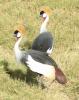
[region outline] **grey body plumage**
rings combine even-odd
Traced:
[[[32,49],[34,50],[43,51],[41,52],[46,52],[49,48],[52,49],[53,42],[53,38],[50,32],[45,32],[43,33],[38,36],[37,37],[34,41],[32,45]]]

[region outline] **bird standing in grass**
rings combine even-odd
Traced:
[[[25,65],[26,66],[28,66],[31,71],[32,69],[32,71],[42,75],[48,79],[53,81],[54,80],[56,79],[59,83],[64,84],[66,83],[66,78],[62,71],[61,70],[53,59],[47,55],[47,53],[34,50],[21,51],[19,48],[19,45],[21,41],[23,36],[22,34],[23,28],[22,30],[23,27],[18,29],[16,31],[15,29],[14,35],[16,38],[16,42],[14,48],[15,55],[17,60],[18,61]]]
[[[44,19],[43,20],[40,30],[40,33],[35,39],[32,45],[32,49],[34,50],[43,51],[41,52],[46,52],[47,54],[51,54],[52,53],[53,45],[53,38],[51,33],[47,31],[47,28],[46,27],[49,20],[49,16],[51,12],[52,14],[52,10],[48,7],[43,7],[40,12],[40,16]]]

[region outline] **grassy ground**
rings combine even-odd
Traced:
[[[79,0],[0,0],[0,100],[48,100],[79,100]],[[33,40],[38,34],[40,26],[39,12],[39,8],[44,5],[47,6],[51,7],[51,8],[53,11],[52,16],[51,14],[50,21],[48,27],[48,31],[49,29],[52,33],[54,37],[55,44],[54,45],[54,49],[52,54],[51,57],[55,59],[59,66],[64,72],[67,78],[68,82],[65,86],[63,86],[56,82],[53,82],[49,89],[42,89],[39,85],[38,87],[34,74],[32,78],[31,74],[30,76],[28,70],[22,65],[21,64],[17,64],[15,58],[13,50],[14,45],[15,41],[12,32],[13,34],[14,29],[21,20],[23,20],[27,28],[27,33],[25,38],[31,43]]]

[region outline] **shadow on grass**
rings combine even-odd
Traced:
[[[3,65],[4,67],[5,72],[13,79],[21,80],[24,81],[30,85],[34,85],[32,84],[38,85],[38,81],[37,80],[38,74],[36,73],[34,73],[30,70],[28,68],[26,73],[21,72],[23,71],[19,69],[15,70],[13,70],[7,66],[9,66],[9,63],[5,60],[4,60],[0,62],[0,65]]]

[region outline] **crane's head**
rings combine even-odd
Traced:
[[[25,28],[24,25],[20,25],[15,29],[14,34],[14,35],[17,39],[17,40],[22,37],[22,36],[25,32]]]
[[[48,7],[47,6],[43,6],[40,10],[40,16],[44,19],[46,19],[46,17],[51,15],[52,14],[52,10]]]
[[[48,16],[43,10],[41,11],[40,12],[40,16],[44,19],[46,19],[47,15]]]
[[[17,39],[21,37],[21,33],[17,30],[15,30],[14,33],[14,35]]]

